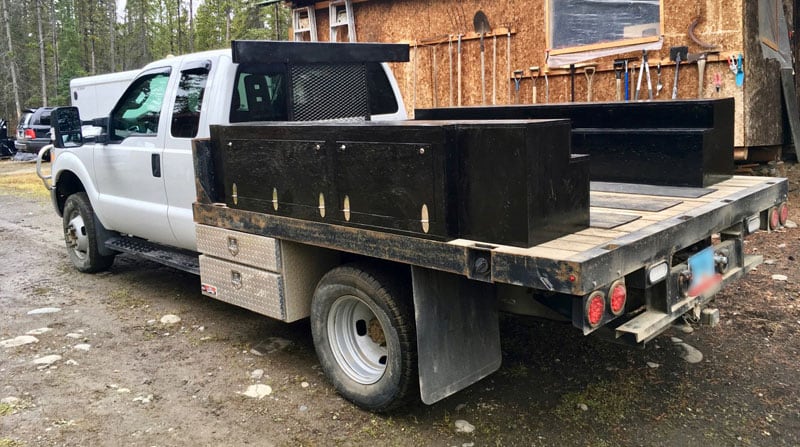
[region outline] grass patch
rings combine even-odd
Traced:
[[[0,174],[0,192],[8,193],[17,196],[44,200],[48,200],[50,195],[48,190],[44,186],[38,176],[33,172],[23,172],[15,171],[7,174]]]
[[[110,292],[109,297],[105,302],[115,308],[119,309],[128,308],[132,309],[146,307],[148,303],[146,300],[135,296],[131,293],[130,289],[123,288],[121,289],[116,289]]]
[[[11,439],[5,438],[0,438],[0,447],[21,447],[23,444],[20,442]]]
[[[0,416],[4,416],[12,414],[15,408],[11,405],[6,403],[0,403]]]
[[[637,405],[644,387],[641,379],[630,379],[626,383],[603,381],[588,384],[583,391],[570,393],[563,396],[560,403],[555,410],[555,414],[561,419],[568,422],[581,424],[588,416],[594,424],[612,426],[625,419],[626,412]],[[579,404],[585,404],[589,409],[586,413],[578,408]]]

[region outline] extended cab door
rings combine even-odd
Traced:
[[[104,224],[110,229],[166,244],[175,244],[175,239],[168,222],[167,203],[162,166],[163,149],[168,123],[163,119],[166,95],[170,86],[171,67],[164,67],[147,71],[134,80],[112,111],[110,117],[108,143],[95,145],[94,156],[95,174],[99,194],[95,203],[105,220]]]
[[[212,67],[211,60],[190,60],[182,63],[177,80],[177,86],[169,99],[170,108],[168,118],[169,126],[167,132],[163,161],[164,169],[164,176],[168,207],[168,219],[176,241],[176,246],[192,250],[196,250],[196,238],[193,218],[192,205],[196,197],[191,140],[196,137],[208,137],[208,113],[201,113],[209,109],[208,104],[210,100],[206,94],[206,87]]]

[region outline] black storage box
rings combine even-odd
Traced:
[[[221,152],[222,179],[229,207],[290,217],[414,235],[442,240],[464,238],[483,242],[528,247],[589,227],[589,203],[588,156],[570,154],[570,126],[566,120],[501,120],[497,121],[420,121],[337,123],[251,123],[211,127],[212,146]]]
[[[706,187],[732,176],[734,171],[733,153],[734,131],[734,98],[689,100],[573,103],[421,109],[415,110],[415,116],[420,119],[446,120],[459,119],[570,119],[572,123],[572,152],[591,155],[590,174],[592,181],[623,182],[675,186]]]

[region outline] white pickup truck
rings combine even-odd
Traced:
[[[284,103],[291,92],[282,68],[276,65],[238,64],[232,61],[231,50],[216,50],[163,59],[146,65],[133,79],[107,117],[81,116],[95,119],[94,124],[106,130],[93,141],[78,147],[53,150],[52,177],[52,198],[57,211],[64,216],[64,230],[71,248],[69,255],[76,267],[83,272],[94,272],[108,268],[119,251],[165,254],[140,241],[146,241],[196,252],[196,235],[191,206],[196,196],[192,156],[192,138],[209,138],[209,125],[253,121],[289,121]],[[382,92],[371,96],[372,121],[406,119],[405,109],[394,77],[386,64],[373,63],[368,66],[369,87]],[[196,272],[196,260],[189,255],[184,262],[173,256],[169,264]],[[80,100],[87,102],[93,89],[85,87]],[[116,234],[133,236],[142,240],[118,238]],[[106,241],[113,237],[117,245],[107,246]],[[319,82],[333,82],[337,80],[320,78]]]
[[[408,45],[264,42],[240,41],[227,50],[161,60],[143,68],[107,117],[93,120],[104,132],[84,145],[77,108],[54,109],[53,201],[63,220],[69,257],[81,272],[107,269],[119,252],[131,252],[199,274],[202,294],[287,322],[308,317],[321,368],[342,396],[369,410],[386,411],[418,398],[431,405],[498,370],[501,360],[499,311],[565,321],[584,333],[633,344],[648,343],[683,315],[692,314],[713,323],[719,313],[707,307],[717,292],[763,261],[744,252],[744,238],[755,231],[779,229],[788,219],[787,179],[733,176],[733,100],[653,101],[417,110],[417,120],[407,120],[394,78],[382,62],[408,61]]]

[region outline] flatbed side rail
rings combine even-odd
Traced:
[[[298,242],[341,251],[420,266],[461,275],[468,276],[468,248],[442,242],[384,232],[347,227],[229,208],[223,205],[194,203],[194,217],[196,223]]]

